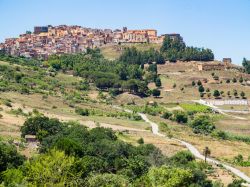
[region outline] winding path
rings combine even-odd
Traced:
[[[250,177],[241,171],[227,164],[221,162],[217,160],[210,158],[206,158],[207,162],[212,163],[210,164],[222,165],[222,166],[236,175],[247,182],[248,183],[250,183]],[[177,139],[175,138],[171,138],[179,142],[183,145],[197,158],[203,160],[205,160],[205,157],[191,144],[182,140]],[[147,116],[143,113],[138,113],[144,121],[150,124],[152,129],[152,133],[158,136],[167,138],[164,134],[160,133],[159,130],[158,124],[155,123],[149,120]],[[123,108],[118,106],[114,106],[114,108],[115,108],[126,111],[127,112],[132,113],[133,111],[126,109]],[[250,184],[244,184],[244,186],[250,186]]]
[[[222,166],[236,175],[244,180],[248,183],[250,183],[250,177],[248,176],[244,173],[237,169],[233,167],[216,160],[211,158],[206,158],[207,162],[218,165],[222,165]],[[182,140],[181,140],[174,138],[173,139],[179,142],[185,146],[196,158],[200,159],[205,160],[205,157],[191,144]],[[151,125],[152,129],[152,133],[158,136],[165,137],[167,137],[163,134],[159,133],[159,128],[157,124],[149,120],[147,116],[146,115],[142,113],[138,113],[142,118],[143,120]],[[249,186],[248,184],[247,186]]]

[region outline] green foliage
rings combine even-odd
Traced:
[[[117,94],[126,91],[144,96],[147,95],[147,91],[148,89],[147,85],[143,80],[143,70],[140,65],[139,61],[141,61],[140,58],[134,57],[133,55],[137,56],[137,52],[133,49],[127,48],[124,52],[119,61],[111,61],[107,60],[100,54],[100,50],[96,49],[94,50],[88,49],[86,53],[76,54],[65,54],[60,56],[54,55],[50,56],[48,62],[49,65],[57,70],[62,70],[64,71],[69,70],[73,70],[75,76],[76,75],[82,77],[86,80],[84,84],[80,83],[80,87],[78,88],[85,90],[89,88],[88,83],[95,83],[96,87],[102,90],[116,89],[120,91],[115,93]],[[126,57],[127,53],[133,56]]]
[[[220,96],[220,92],[218,90],[214,90],[213,95],[213,96],[217,98],[218,97]]]
[[[129,182],[127,178],[126,180],[126,177],[122,175],[112,174],[104,173],[106,174],[100,174],[94,175],[88,178],[87,185],[89,187],[124,187],[128,186]]]
[[[166,113],[165,111],[161,117],[165,119],[170,119],[170,118],[172,115],[172,113],[168,111],[166,111]]]
[[[158,76],[155,81],[156,88],[157,87],[161,87],[162,85],[161,80]]]
[[[89,116],[89,110],[88,109],[76,108],[75,111],[77,114],[84,116]]]
[[[195,133],[199,133],[207,135],[208,134],[212,133],[215,128],[215,127],[210,117],[206,115],[199,115],[201,116],[196,116],[195,119],[190,122],[190,127],[194,128],[193,129],[194,134]]]
[[[201,84],[198,88],[198,91],[201,93],[203,93],[205,90],[203,86]]]
[[[228,187],[242,187],[242,185],[241,184],[245,181],[241,180],[237,180],[236,178],[233,182],[228,185]]]
[[[183,109],[189,113],[210,113],[212,111],[210,107],[196,103],[193,104],[189,103],[181,103],[180,105]]]
[[[243,58],[242,64],[244,68],[246,73],[250,74],[250,61],[245,58]]]
[[[138,144],[144,144],[144,139],[143,138],[139,138],[137,141]]]
[[[21,155],[17,152],[17,150],[15,146],[6,142],[0,140],[0,173],[4,171],[9,168],[15,168],[19,166],[20,165],[22,165],[25,159],[25,157]],[[0,182],[2,181],[2,178],[0,174]]]
[[[161,48],[161,51],[165,57],[165,59],[170,61],[175,62],[176,60],[191,61],[193,60],[198,61],[210,61],[214,59],[214,55],[213,52],[209,49],[198,48],[192,47],[186,47],[184,43],[181,40],[177,39],[172,40],[170,37],[166,36],[164,39],[163,44]]]
[[[49,119],[48,117],[40,116],[37,116],[27,119],[21,128],[21,134],[23,138],[26,135],[38,135],[39,132],[42,131],[47,133],[41,133],[47,136],[55,134],[59,132],[63,129],[63,124],[58,121],[60,120],[56,119]],[[40,140],[41,140],[45,137],[40,137],[39,141]]]
[[[11,56],[7,55],[0,51],[0,61],[4,61],[9,62],[13,64],[16,64],[26,66],[40,66],[42,64],[41,61],[33,59],[25,58],[26,57],[21,57]]]
[[[161,93],[160,90],[156,89],[153,89],[152,91],[152,95],[155,97],[159,97]]]
[[[193,175],[191,170],[178,168],[170,168],[166,166],[163,166],[159,168],[151,168],[146,176],[142,179],[141,178],[140,184],[137,185],[140,186],[145,186],[149,187],[150,186],[154,187],[158,186],[171,187],[189,186],[192,182]]]
[[[122,54],[119,59],[119,60],[128,64],[138,64],[138,65],[155,62],[158,64],[162,64],[166,62],[165,61],[162,55],[156,50],[152,48],[146,51],[139,51],[134,47],[130,47],[132,48],[126,48],[124,49]]]
[[[244,160],[243,156],[240,154],[238,154],[238,155],[234,157],[234,161],[233,162],[238,165],[244,167],[249,167],[250,165],[250,160],[248,159],[249,160]]]
[[[187,123],[188,121],[188,115],[184,112],[179,110],[175,110],[173,113],[173,117],[172,115],[173,120],[174,120],[179,123]]]

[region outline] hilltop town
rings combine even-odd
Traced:
[[[168,35],[172,40],[177,39],[183,42],[183,38],[178,34],[165,34],[158,36],[157,34],[157,30],[152,29],[140,30],[129,30],[124,26],[122,30],[118,29],[114,30],[108,29],[97,29],[87,28],[79,26],[69,26],[65,25],[53,26],[49,25],[47,26],[35,26],[33,32],[28,31],[24,34],[20,34],[19,38],[7,38],[4,43],[0,43],[0,50],[4,50],[7,54],[15,56],[20,56],[36,58],[47,59],[49,55],[54,54],[77,53],[86,51],[87,48],[94,48],[103,46],[108,45],[114,45],[124,43],[152,43],[161,44],[163,41],[165,36]]]

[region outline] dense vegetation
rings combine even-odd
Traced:
[[[41,61],[34,59],[30,59],[23,57],[18,57],[7,55],[6,56],[5,52],[0,50],[0,61],[4,61],[8,62],[12,64],[16,64],[30,66],[40,66],[42,64]]]
[[[107,186],[143,186],[147,187],[154,186],[169,186],[173,187],[186,186],[212,186],[211,181],[207,180],[203,171],[207,166],[202,163],[196,162],[193,156],[188,151],[180,152],[172,157],[168,158],[163,155],[159,149],[150,144],[144,144],[142,140],[137,147],[119,140],[116,134],[112,130],[98,127],[90,130],[85,127],[73,122],[62,123],[55,119],[51,119],[41,116],[37,116],[28,119],[21,130],[23,136],[30,134],[36,135],[40,141],[40,154],[23,163],[23,159],[18,155],[14,146],[10,147],[15,154],[9,154],[8,163],[0,162],[2,171],[2,180],[4,186],[39,186],[43,185],[50,186],[88,186],[92,187]],[[9,149],[5,144],[0,143],[0,159],[6,148]],[[3,164],[8,166],[2,167]]]
[[[69,71],[73,71],[73,74],[84,78],[90,83],[94,83],[98,89],[105,90],[114,89],[118,92],[128,91],[135,94],[143,95],[147,95],[148,91],[147,82],[143,78],[143,68],[139,64],[133,63],[129,63],[122,61],[110,61],[105,59],[100,53],[99,49],[94,50],[88,49],[86,53],[76,54],[67,54],[59,56],[56,55],[50,56],[49,60],[44,64],[51,67],[56,70]]]
[[[164,39],[163,44],[161,48],[161,51],[166,61],[167,60],[175,62],[176,60],[189,61],[193,61],[191,60],[198,61],[210,61],[214,60],[214,55],[212,51],[213,50],[208,49],[192,47],[187,47],[183,42],[178,39],[173,40],[169,38],[171,37],[166,36]]]
[[[250,61],[245,58],[244,57],[242,64],[246,72],[246,73],[250,74]]]

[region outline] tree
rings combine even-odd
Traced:
[[[202,93],[206,90],[204,88],[201,84],[198,88],[199,92]]]
[[[226,83],[230,83],[230,79],[228,79],[227,78]]]
[[[240,94],[243,99],[245,98],[245,93],[242,91]]]
[[[236,98],[238,95],[238,94],[237,90],[233,90],[233,94]]]
[[[218,90],[214,90],[213,96],[217,98],[220,96],[220,92]]]
[[[188,117],[186,113],[182,111],[178,110],[175,110],[173,113],[173,117],[176,122],[181,123],[187,123],[188,119]]]
[[[144,139],[143,138],[139,138],[137,141],[138,144],[144,144]]]
[[[227,93],[228,97],[231,97],[231,92],[229,90]]]
[[[161,87],[162,83],[161,84],[161,80],[158,76],[155,81],[156,88],[157,87]]]
[[[49,119],[48,117],[40,116],[34,116],[36,117],[32,117],[27,120],[26,120],[21,128],[21,133],[22,137],[23,137],[28,134],[32,135],[36,135],[41,131],[47,132],[46,135],[47,136],[58,133],[59,132],[63,129],[63,124],[57,119]],[[41,140],[45,137],[41,137],[40,141]]]
[[[204,147],[206,148],[203,150],[203,152],[205,159],[205,164],[206,162],[207,157],[211,154],[211,153],[210,149],[208,147]]]
[[[204,134],[207,135],[211,133],[212,133],[215,128],[215,124],[214,126],[213,122],[209,116],[203,115],[199,115],[201,116],[197,116],[191,121],[190,126],[193,130],[194,133]]]
[[[246,73],[250,74],[250,61],[245,58],[243,58],[243,60],[242,64],[244,68]]]
[[[161,93],[160,90],[156,89],[153,89],[152,91],[152,95],[155,97],[159,97]]]
[[[195,86],[196,85],[195,81],[192,81],[192,86]]]
[[[236,81],[238,80],[234,77],[232,81],[234,83],[238,82]]]
[[[100,174],[94,175],[89,178],[87,182],[89,187],[106,187],[110,186],[113,187],[117,187],[128,186],[129,182],[126,178],[126,177],[122,175],[111,174],[105,173],[107,174]]]
[[[242,81],[244,81],[242,77],[240,77],[239,82],[242,83],[244,82]]]
[[[197,85],[200,86],[202,85],[202,82],[199,80],[198,79]]]
[[[0,141],[0,173],[4,171],[9,168],[16,168],[22,164],[24,163],[25,157],[21,155],[17,152],[17,150],[15,146],[3,141]],[[0,182],[2,181],[1,178],[2,179],[0,175]]]
[[[193,175],[191,171],[191,170],[179,168],[172,167],[172,168],[165,166],[163,166],[159,168],[152,167],[154,168],[151,168],[145,177],[141,178],[137,185],[134,186],[160,186],[173,187],[188,186],[192,183]]]

